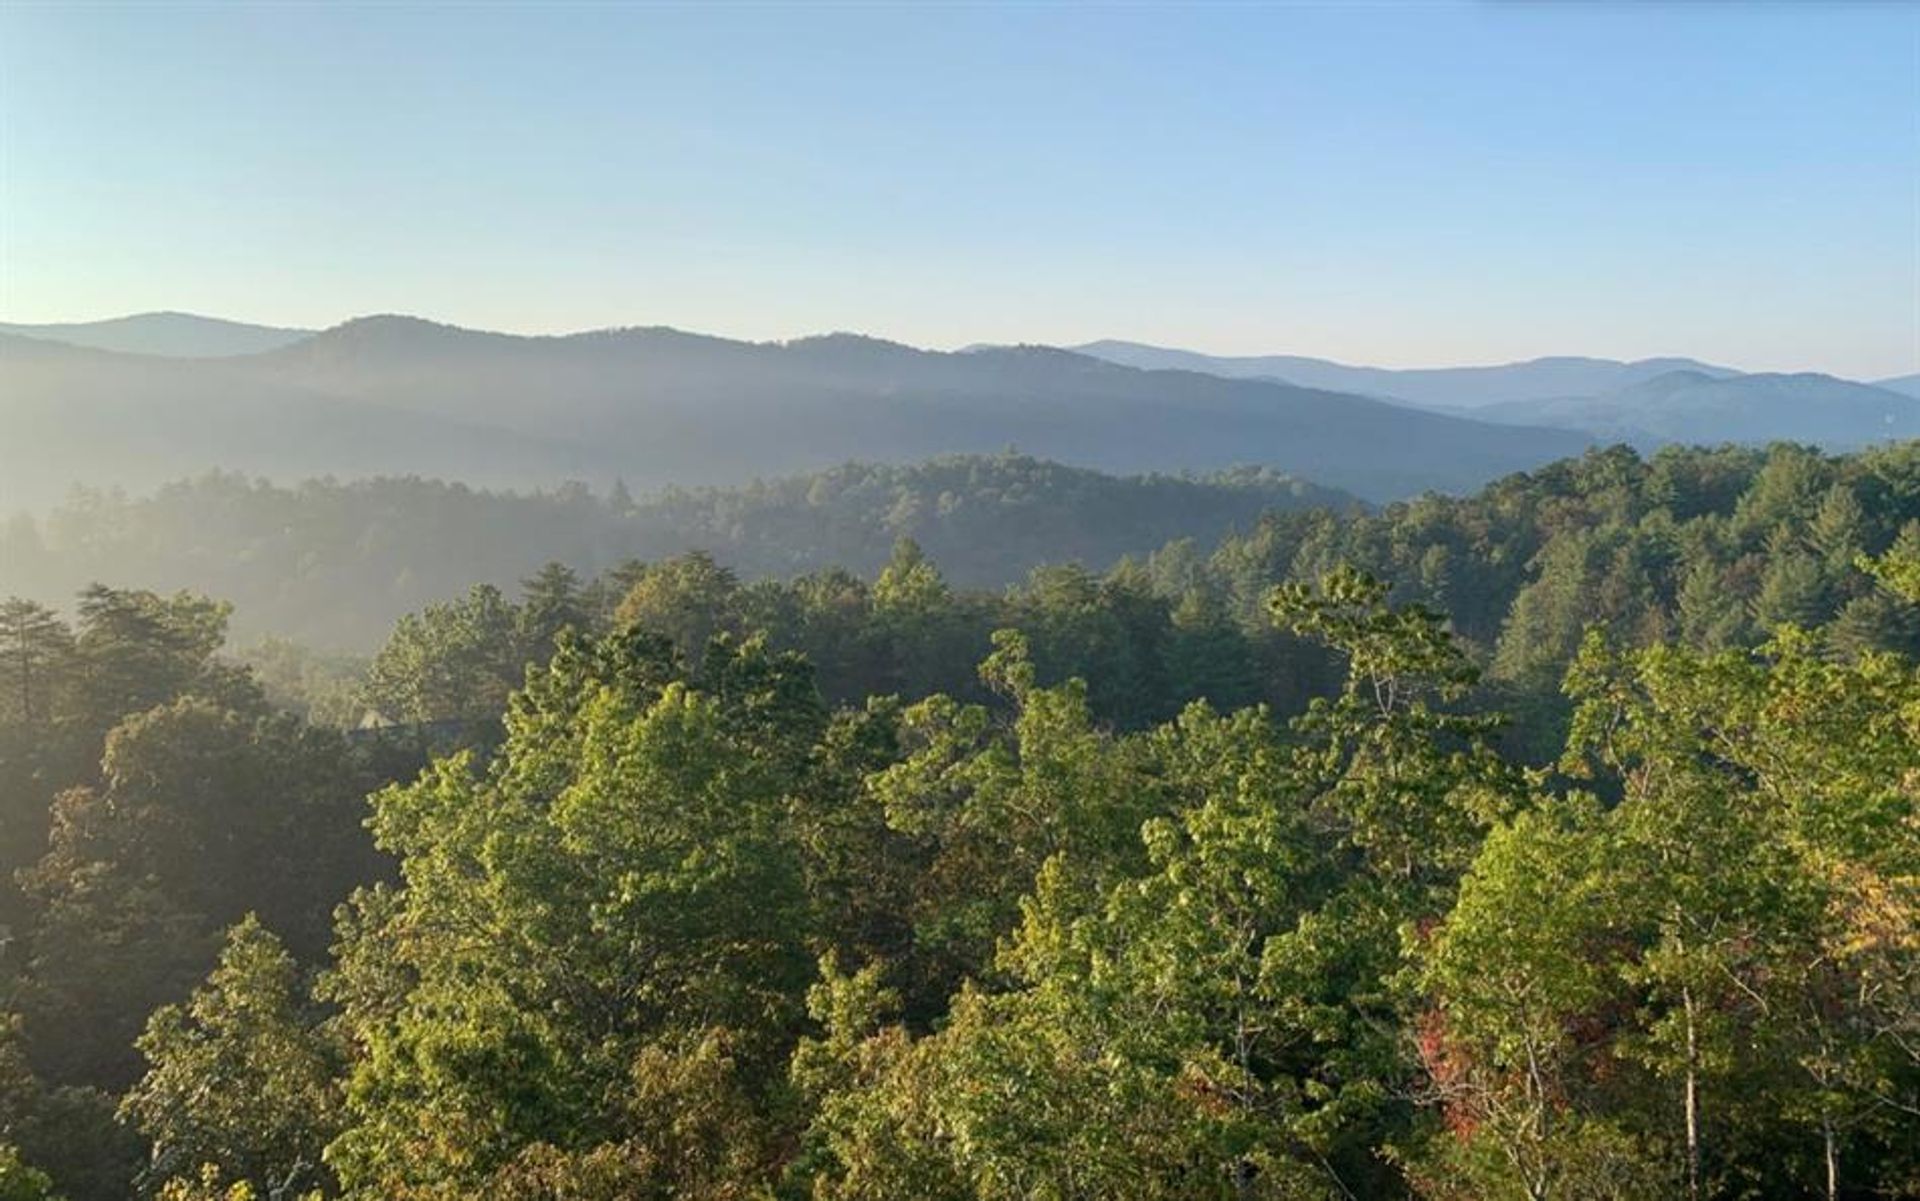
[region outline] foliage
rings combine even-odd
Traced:
[[[340,1104],[337,1083],[342,1058],[307,1010],[295,961],[251,914],[229,932],[217,967],[186,1005],[169,1005],[154,1012],[136,1045],[150,1066],[122,1102],[121,1115],[139,1128],[153,1147],[148,1177],[165,1180],[211,1164],[264,1195],[285,1195],[292,1187],[322,1179],[320,1155],[337,1127]]]
[[[0,959],[0,1029],[0,1191],[116,1199],[792,1198],[1719,1198],[1920,1197],[1920,849],[1920,474],[1897,448],[1841,459],[1785,449],[1596,453],[1455,501],[1432,497],[1375,514],[1273,516],[1208,554],[1186,541],[1103,572],[1054,564],[998,596],[967,591],[912,539],[893,539],[872,583],[846,571],[755,581],[705,554],[623,564],[589,580],[554,562],[512,595],[484,586],[402,622],[363,686],[398,726],[328,731],[269,702],[307,688],[298,653],[259,674],[221,659],[226,607],[191,596],[90,589],[72,620],[24,602],[0,607],[0,781],[12,891]]]
[[[1120,477],[1010,453],[996,456],[949,456],[914,465],[853,464],[731,488],[669,489],[636,499],[619,488],[602,498],[577,483],[546,492],[494,492],[416,478],[307,482],[285,487],[235,474],[211,474],[167,485],[142,498],[82,489],[49,513],[0,526],[0,595],[13,592],[50,602],[97,580],[195,589],[234,600],[247,642],[272,634],[328,651],[370,652],[401,615],[460,594],[477,581],[507,591],[556,560],[589,579],[631,560],[659,561],[703,548],[746,579],[785,577],[838,567],[869,577],[884,565],[897,538],[913,538],[966,587],[998,589],[1047,562],[1081,561],[1098,570],[1180,536],[1212,540],[1272,509],[1357,505],[1351,497],[1267,470],[1242,469],[1201,476]]]

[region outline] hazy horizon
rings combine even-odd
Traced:
[[[387,318],[423,321],[473,332],[532,338],[551,338],[653,328],[750,344],[779,345],[819,338],[846,336],[875,339],[929,352],[951,353],[991,346],[1010,347],[1028,345],[1070,350],[1105,342],[1192,353],[1222,359],[1251,359],[1292,356],[1320,359],[1343,366],[1393,371],[1442,370],[1523,365],[1530,362],[1559,359],[1587,359],[1630,363],[1676,359],[1701,359],[1681,349],[1646,355],[1611,355],[1583,349],[1551,350],[1517,359],[1497,361],[1359,361],[1335,359],[1284,345],[1251,349],[1216,349],[1203,344],[1172,345],[1142,337],[1106,336],[1068,344],[1027,340],[1001,343],[980,342],[922,343],[866,329],[807,329],[791,333],[760,336],[668,322],[605,322],[569,327],[525,329],[465,325],[422,312],[357,312],[317,324],[267,321],[244,315],[192,312],[176,308],[41,320],[20,319],[0,312],[0,327],[46,327],[99,325],[157,317],[180,317],[295,332],[305,335],[323,333],[357,321]],[[1815,363],[1779,370],[1783,373],[1810,372],[1850,378]],[[1739,363],[1715,362],[1715,366],[1730,368],[1744,374],[1767,374],[1769,369],[1750,369]],[[1893,377],[1856,377],[1867,380]]]
[[[1292,354],[1387,367],[1504,363],[1546,356],[1691,357],[1757,371],[1822,371],[1865,380],[1920,372],[1920,10],[1909,6],[1288,6],[1262,9],[729,7],[267,8],[11,5],[0,11],[0,312],[16,323],[73,322],[166,308],[277,326],[324,327],[359,313],[402,312],[472,328],[531,334],[658,324],[759,341],[846,329],[924,347],[1123,339],[1224,355]]]

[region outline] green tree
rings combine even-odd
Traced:
[[[1822,660],[1817,639],[1794,633],[1753,655],[1730,653],[1702,658],[1657,648],[1616,660],[1590,648],[1572,678],[1583,700],[1569,767],[1595,764],[1622,784],[1623,800],[1608,816],[1616,834],[1616,893],[1630,905],[1628,927],[1639,948],[1621,970],[1642,1001],[1634,1027],[1619,1034],[1622,1054],[1657,1074],[1669,1099],[1664,1132],[1681,1153],[1690,1195],[1786,1186],[1838,1196],[1850,1174],[1872,1181],[1904,1168],[1900,1153],[1888,1157],[1875,1121],[1911,1096],[1910,1065],[1885,1057],[1875,1018],[1861,1004],[1873,990],[1846,968],[1843,882],[1900,878],[1920,859],[1912,797],[1896,781],[1911,778],[1920,750],[1892,716],[1912,702],[1912,669],[1886,658],[1843,667]]]
[[[42,1172],[69,1201],[125,1201],[142,1156],[140,1142],[114,1120],[113,1102],[105,1093],[89,1088],[49,1085],[36,1074],[26,1058],[20,1022],[14,1015],[0,1012],[0,1147],[11,1147],[26,1166],[18,1169],[27,1180]]]
[[[937,611],[950,601],[951,593],[946,581],[918,544],[905,536],[896,540],[890,560],[875,582],[873,592],[876,607],[882,611],[921,613]]]
[[[148,1064],[145,1076],[124,1096],[120,1113],[149,1139],[153,1147],[149,1178],[156,1183],[197,1176],[204,1165],[216,1165],[227,1179],[247,1182],[262,1194],[287,1195],[290,1188],[327,1183],[320,1155],[337,1129],[341,1102],[337,1082],[342,1060],[303,997],[298,967],[276,938],[251,915],[230,930],[217,967],[185,1005],[169,1005],[154,1012],[136,1045]]]
[[[1855,491],[1845,483],[1835,483],[1828,491],[1808,526],[1807,541],[1833,573],[1851,568],[1857,557],[1867,549],[1869,530],[1867,513]]]
[[[1165,653],[1165,667],[1170,695],[1205,701],[1223,712],[1250,705],[1260,696],[1259,664],[1252,647],[1217,599],[1198,589],[1188,591],[1171,613],[1171,629]]]
[[[1855,597],[1846,603],[1824,631],[1826,639],[1835,652],[1846,658],[1855,658],[1868,653],[1893,653],[1911,657],[1920,653],[1920,613],[1911,605],[1883,591],[1874,591]]]
[[[1635,1128],[1618,1123],[1614,1101],[1647,1082],[1623,1071],[1622,1048],[1610,1039],[1613,1015],[1630,1005],[1621,935],[1632,928],[1628,901],[1615,886],[1610,869],[1619,855],[1600,807],[1589,797],[1576,797],[1564,803],[1547,802],[1492,831],[1444,924],[1419,954],[1419,987],[1432,1005],[1415,1026],[1429,1090],[1429,1118],[1408,1163],[1422,1195],[1438,1198],[1606,1199],[1671,1197],[1677,1183],[1670,1158]]]
[[[715,633],[741,633],[739,608],[740,588],[737,576],[703,551],[694,551],[647,568],[620,601],[613,618],[617,625],[637,625],[666,637],[685,660],[696,665]]]
[[[12,597],[0,602],[0,678],[4,678],[4,700],[0,700],[0,720],[32,729],[43,727],[53,716],[57,702],[53,692],[66,680],[73,648],[72,634],[51,610],[28,600]]]
[[[1411,842],[1454,827],[1437,812],[1463,805],[1463,829],[1478,821],[1463,794],[1498,786],[1472,742],[1482,723],[1438,712],[1429,702],[1459,696],[1473,674],[1431,612],[1384,606],[1382,585],[1353,572],[1274,597],[1277,615],[1340,648],[1353,668],[1346,694],[1295,725],[1295,749],[1257,709],[1224,718],[1196,705],[1170,726],[1117,741],[1081,733],[1028,746],[1027,733],[1065,734],[1030,687],[1035,670],[1010,636],[986,670],[1023,698],[1020,764],[1035,777],[980,776],[969,801],[1013,804],[984,811],[989,829],[1016,831],[1031,815],[1060,814],[1060,830],[1037,844],[1043,856],[995,968],[961,989],[935,1033],[914,1039],[877,964],[845,977],[830,962],[814,1006],[827,1031],[795,1054],[794,1077],[817,1103],[804,1170],[819,1197],[1324,1197],[1372,1194],[1391,1185],[1373,1151],[1402,1075],[1390,981],[1400,967],[1398,925],[1442,902],[1448,862],[1414,871]],[[1144,807],[1104,828],[1138,841],[1134,853],[1086,837],[1089,803],[1133,796]],[[899,799],[929,794],[928,766],[910,760],[887,776],[920,783]],[[1035,752],[1073,748],[1072,766]]]
[[[1763,630],[1771,630],[1784,624],[1809,628],[1820,624],[1828,614],[1828,596],[1827,583],[1818,561],[1810,555],[1793,549],[1783,548],[1770,556],[1754,604],[1754,622]]]
[[[1709,651],[1747,644],[1751,621],[1746,606],[1730,586],[1724,571],[1712,561],[1699,561],[1688,571],[1677,599],[1677,612],[1680,635],[1688,645]]]
[[[479,584],[461,601],[432,606],[402,618],[368,670],[364,691],[365,702],[379,715],[390,722],[419,723],[453,720],[482,723],[494,719],[504,710],[507,697],[522,680],[527,660],[519,637],[520,615],[496,588]]]
[[[88,728],[100,736],[123,718],[187,694],[203,696],[237,708],[260,708],[261,695],[244,671],[214,658],[225,642],[231,606],[183,592],[167,598],[150,592],[92,586],[82,592],[78,600],[79,622],[74,645],[81,665],[80,712]]]
[[[572,628],[585,632],[590,628],[590,619],[580,579],[572,568],[557,562],[548,562],[534,575],[523,582],[521,602],[517,615],[517,636],[523,652],[533,660],[543,660],[551,655],[557,644],[557,637],[563,629]]]
[[[17,1148],[0,1140],[0,1201],[58,1201],[51,1178],[23,1161]]]
[[[597,641],[570,640],[514,701],[499,764],[482,776],[464,755],[439,764],[410,787],[390,790],[376,800],[374,827],[381,844],[401,859],[404,890],[362,896],[329,990],[360,1053],[349,1080],[346,1128],[326,1156],[352,1194],[370,1196],[473,1194],[530,1149],[545,1143],[571,1153],[621,1139],[628,1115],[616,1098],[650,1049],[721,1028],[748,1081],[772,1080],[763,1065],[782,1063],[808,970],[802,876],[784,802],[805,773],[825,718],[802,663],[753,643],[716,639],[690,674],[660,637],[633,628]]]

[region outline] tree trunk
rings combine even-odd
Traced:
[[[1839,1193],[1839,1163],[1836,1137],[1831,1115],[1823,1115],[1822,1124],[1826,1177],[1826,1193],[1827,1201],[1838,1201]]]
[[[1694,1002],[1689,988],[1682,988],[1682,999],[1686,1022],[1686,1062],[1684,1087],[1687,1193],[1689,1201],[1699,1201],[1701,1160],[1698,1094],[1698,1058]]]

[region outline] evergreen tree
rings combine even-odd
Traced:
[[[72,634],[50,609],[15,596],[0,602],[0,679],[4,679],[4,693],[0,693],[0,722],[38,730],[51,719],[58,703],[53,691],[65,680],[73,650]]]
[[[569,628],[585,631],[589,628],[589,619],[579,578],[571,568],[557,562],[549,562],[537,573],[523,582],[521,603],[517,615],[518,636],[523,654],[531,661],[541,661],[552,654],[560,631]]]

